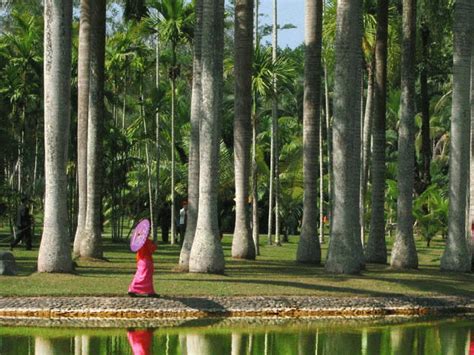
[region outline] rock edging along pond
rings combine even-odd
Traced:
[[[437,315],[474,314],[474,297],[419,297],[399,296],[377,297],[326,297],[292,296],[216,297],[172,297],[165,296],[160,298],[96,297],[48,297],[0,297],[0,318],[43,318],[50,319],[73,318],[131,319],[233,317],[337,317],[400,315]]]

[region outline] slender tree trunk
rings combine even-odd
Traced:
[[[44,98],[45,132],[45,197],[43,233],[38,256],[38,272],[72,272],[71,248],[69,243],[67,205],[67,179],[66,172],[68,140],[70,120],[70,84],[71,50],[72,0],[44,0]]]
[[[197,0],[195,5],[196,17],[196,22],[194,35],[193,72],[192,94],[191,101],[191,126],[188,167],[188,202],[186,228],[185,235],[180,255],[179,266],[182,271],[188,271],[190,254],[194,238],[195,237],[198,211],[199,193],[199,171],[200,167],[199,160],[199,130],[202,113],[202,71],[201,55],[202,41],[202,26],[203,0]]]
[[[275,218],[275,243],[277,246],[281,246],[279,218],[279,154],[278,131],[278,97],[277,80],[274,72],[273,74],[273,86],[272,109],[272,128],[273,132],[272,136],[273,140],[273,172],[274,176],[273,180],[274,184],[274,200],[275,206],[274,210]],[[274,0],[273,10],[274,14],[273,27],[272,60],[275,64],[277,60],[278,38],[278,21],[277,0]]]
[[[144,132],[145,140],[145,155],[147,175],[147,179],[149,210],[151,226],[150,234],[155,236],[155,229],[158,227],[155,225],[154,210],[154,200],[152,184],[152,171],[150,155],[148,143],[148,132],[146,118],[145,109],[144,105],[145,105],[143,90],[143,82],[140,82],[140,115],[142,119],[143,123]]]
[[[306,0],[305,19],[305,59],[303,117],[303,162],[304,184],[303,218],[300,238],[297,251],[297,261],[302,263],[319,264],[321,260],[321,249],[317,234],[318,228],[317,192],[318,140],[318,127],[320,122],[321,70],[322,26],[322,0]]]
[[[78,56],[78,115],[77,119],[78,123],[77,134],[77,165],[78,187],[78,214],[77,227],[74,241],[73,254],[76,257],[80,255],[80,246],[84,231],[87,205],[87,131],[89,100],[90,66],[90,39],[91,35],[90,30],[91,12],[90,14],[91,0],[81,0],[80,11],[79,43]]]
[[[324,121],[321,117],[322,95],[320,95],[320,109],[319,111],[320,115],[319,130],[318,134],[319,140],[319,240],[320,244],[324,243],[325,239],[324,222],[324,160],[323,139],[323,135]]]
[[[372,208],[369,237],[365,254],[367,262],[385,264],[387,263],[387,251],[385,241],[385,151],[386,142],[385,135],[386,120],[387,72],[387,52],[388,30],[388,18],[389,0],[378,0],[377,13],[377,29],[375,49],[375,59],[376,65],[374,99],[375,103],[374,108],[374,125],[373,138],[372,171],[371,175],[372,181]]]
[[[189,265],[189,272],[214,273],[223,273],[225,264],[223,251],[220,241],[220,236],[218,224],[217,202],[218,174],[214,173],[218,170],[219,140],[219,117],[221,117],[222,103],[223,66],[224,16],[224,0],[203,0],[202,41],[202,114],[200,130],[200,170],[198,216],[195,237],[191,251]]]
[[[234,126],[234,152],[236,200],[236,214],[234,234],[232,244],[232,258],[255,260],[255,247],[250,230],[250,218],[248,205],[249,193],[250,161],[250,150],[252,97],[251,92],[253,45],[252,41],[253,29],[253,0],[236,0],[235,5],[235,29],[234,36],[235,50],[234,73],[235,77]]]
[[[272,246],[273,216],[273,208],[275,193],[274,195],[275,172],[275,141],[277,129],[278,110],[276,93],[277,87],[275,75],[273,73],[272,83],[273,81],[272,110],[270,154],[269,200],[268,221],[268,244]],[[273,0],[273,15],[272,38],[272,62],[275,63],[277,59],[277,40],[278,36],[277,21],[277,0]]]
[[[360,81],[361,67],[353,63],[361,63],[362,17],[362,0],[339,0],[337,6],[337,25],[335,51],[336,55],[333,141],[334,155],[334,201],[330,240],[326,270],[330,272],[351,274],[359,273],[363,265],[363,252],[360,238],[359,209],[359,198],[361,158],[360,153]]]
[[[454,28],[453,89],[451,127],[450,131],[449,178],[449,201],[448,236],[445,249],[441,261],[441,269],[450,271],[467,272],[471,270],[471,254],[467,244],[466,215],[468,196],[467,188],[468,184],[467,177],[469,173],[469,151],[470,99],[472,38],[474,18],[474,2],[467,0],[460,0],[456,2],[454,17]]]
[[[328,194],[328,203],[327,212],[329,220],[329,226],[331,229],[331,224],[333,212],[332,208],[333,204],[333,167],[332,144],[332,126],[331,119],[330,100],[329,93],[328,74],[328,70],[326,64],[323,69],[324,71],[325,100],[326,120],[327,148],[328,164],[327,170],[328,172],[328,184],[327,188]]]
[[[87,203],[86,218],[83,237],[80,246],[80,256],[94,258],[102,258],[103,254],[102,245],[102,229],[101,216],[103,163],[102,156],[103,149],[102,144],[104,112],[104,85],[105,77],[104,72],[105,50],[105,32],[106,0],[95,0],[91,5],[91,42],[90,47],[91,51],[90,60],[90,88],[89,111],[87,142]]]
[[[414,160],[415,150],[414,146],[415,94],[415,65],[416,37],[416,0],[403,0],[403,37],[401,61],[401,113],[398,144],[398,166],[397,177],[399,194],[397,202],[397,228],[395,240],[392,251],[391,266],[398,269],[410,269],[419,267],[413,232],[413,200],[414,178]]]
[[[175,186],[175,97],[176,93],[175,84],[176,84],[175,71],[176,60],[175,59],[175,48],[171,49],[173,51],[171,87],[171,244],[176,244],[176,225]]]
[[[431,157],[430,125],[430,100],[428,88],[428,70],[429,48],[430,44],[429,37],[429,29],[426,24],[421,26],[421,39],[423,60],[424,62],[421,69],[420,74],[421,112],[422,120],[421,135],[422,141],[421,154],[422,158],[421,175],[421,189],[420,193],[424,191],[429,185],[431,181],[430,169]]]
[[[259,227],[258,204],[257,182],[258,176],[258,169],[256,159],[257,130],[257,95],[258,94],[254,93],[254,98],[252,120],[252,150],[251,154],[252,158],[251,175],[252,173],[251,180],[252,216],[252,237],[256,250],[256,255],[260,255],[259,246]]]
[[[367,195],[370,155],[372,131],[373,115],[374,97],[373,93],[374,89],[374,74],[375,60],[372,60],[368,67],[367,90],[367,94],[363,124],[362,147],[362,161],[361,176],[360,199],[360,213],[361,235],[361,242],[364,246],[365,234],[365,205],[366,207],[365,199]]]
[[[160,114],[159,109],[156,109],[155,118],[155,138],[156,160],[156,168],[155,177],[156,185],[154,199],[154,218],[153,223],[155,227],[153,231],[153,240],[156,244],[158,237],[159,213],[159,205],[160,171]],[[157,91],[159,90],[160,74],[159,75],[160,65],[160,46],[159,33],[156,34],[155,53],[155,58],[156,62],[155,71],[155,87]]]
[[[470,120],[471,127],[470,131],[471,137],[471,148],[470,171],[470,226],[471,230],[469,235],[471,251],[471,271],[474,270],[474,232],[473,228],[474,224],[474,40],[471,46],[471,111],[471,122]]]

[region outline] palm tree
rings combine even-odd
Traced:
[[[467,234],[466,212],[468,197],[468,189],[470,132],[469,127],[471,123],[470,117],[471,58],[473,43],[472,39],[474,16],[474,5],[472,1],[460,0],[455,4],[454,19],[453,88],[449,164],[449,202],[448,235],[445,249],[441,261],[441,269],[450,271],[467,272],[471,270],[471,255],[466,238]]]
[[[89,102],[90,62],[90,44],[91,30],[90,32],[91,0],[81,0],[80,9],[79,43],[78,54],[78,103],[77,134],[77,170],[78,192],[78,214],[77,227],[74,241],[73,254],[76,257],[80,255],[80,247],[83,236],[85,224],[87,207],[87,130]]]
[[[38,272],[72,272],[72,264],[68,230],[66,171],[68,138],[70,119],[70,94],[71,42],[72,0],[44,0],[44,95],[45,139],[45,197],[43,234],[39,250],[38,261]]]
[[[305,73],[303,114],[303,152],[304,194],[303,217],[300,240],[298,246],[296,261],[304,263],[319,264],[321,260],[321,252],[319,240],[317,234],[318,229],[317,192],[317,177],[319,134],[319,130],[321,106],[321,80],[322,68],[321,59],[322,37],[322,10],[323,4],[322,0],[306,0],[305,23]]]
[[[190,117],[191,125],[188,166],[188,202],[186,228],[183,244],[181,250],[179,262],[179,268],[184,271],[189,271],[189,258],[196,230],[197,217],[198,213],[199,189],[199,129],[201,116],[202,94],[201,72],[202,70],[201,57],[202,35],[202,0],[197,0],[195,4],[196,20],[194,33],[193,74],[191,105],[191,113]]]
[[[414,158],[415,152],[414,147],[415,91],[415,61],[416,39],[416,0],[403,0],[403,39],[401,65],[401,108],[398,145],[398,168],[397,175],[399,195],[397,202],[397,229],[396,236],[392,251],[391,266],[398,269],[409,269],[418,267],[418,261],[413,232],[413,198],[414,176]]]
[[[387,260],[387,252],[385,240],[385,212],[384,208],[385,202],[385,134],[387,84],[387,50],[388,28],[388,18],[389,0],[378,0],[377,12],[377,29],[375,49],[375,60],[374,111],[373,140],[372,169],[371,173],[372,181],[372,209],[370,227],[370,231],[365,255],[367,262],[375,263],[386,264]]]
[[[203,0],[202,35],[202,51],[201,55],[202,67],[202,114],[200,132],[200,170],[198,215],[196,233],[190,255],[189,272],[214,273],[223,273],[225,264],[223,251],[220,241],[220,235],[218,226],[217,203],[218,174],[215,173],[218,162],[219,136],[219,119],[221,115],[223,62],[224,20],[224,0]]]
[[[90,65],[89,104],[87,143],[87,202],[86,217],[84,229],[84,235],[81,241],[80,248],[80,256],[92,258],[102,258],[102,234],[101,218],[102,184],[102,138],[104,111],[104,88],[105,42],[106,0],[96,0],[91,5]]]
[[[473,233],[474,215],[474,125],[472,122],[474,119],[474,43],[471,50],[471,150],[470,169],[470,219],[471,233],[470,237],[471,257],[471,270],[474,270],[474,237]]]
[[[235,32],[234,36],[235,52],[234,74],[235,78],[234,121],[234,151],[236,203],[236,213],[235,226],[232,245],[232,257],[244,259],[255,259],[256,254],[254,242],[251,235],[248,208],[250,165],[250,148],[252,99],[251,90],[253,47],[252,39],[253,33],[253,0],[236,0],[235,5]]]
[[[362,29],[362,1],[341,0],[337,4],[337,24],[335,48],[335,68],[333,146],[333,183],[334,189],[332,210],[331,233],[326,270],[335,273],[359,273],[363,264],[363,254],[360,236],[359,211],[360,163],[360,66],[353,63],[362,63],[361,53]]]
[[[171,241],[173,245],[176,239],[175,206],[175,124],[176,81],[180,73],[180,68],[177,64],[177,48],[180,43],[190,41],[193,27],[194,17],[194,9],[192,3],[186,3],[185,0],[153,0],[150,5],[158,11],[158,17],[157,22],[158,32],[165,42],[171,44],[171,66],[169,69],[169,76],[171,84]]]

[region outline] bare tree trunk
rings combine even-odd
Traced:
[[[471,145],[470,170],[470,232],[469,237],[470,241],[471,257],[471,271],[474,270],[474,211],[474,40],[471,49],[471,108],[471,119],[470,123]]]
[[[176,95],[174,71],[175,67],[175,60],[173,60],[173,64],[171,84],[171,147],[171,244],[176,244],[176,225],[175,186],[175,93]]]
[[[454,35],[453,84],[452,115],[451,119],[449,161],[449,201],[448,236],[445,249],[441,261],[441,270],[467,272],[471,271],[471,255],[467,242],[466,217],[467,203],[469,195],[467,191],[468,184],[467,177],[469,173],[469,153],[470,97],[472,40],[474,17],[474,2],[467,0],[459,0],[455,6],[453,31]]]
[[[324,219],[324,161],[323,138],[323,132],[324,122],[321,117],[322,95],[320,95],[320,106],[319,115],[320,113],[319,132],[318,136],[319,138],[319,243],[321,244],[325,242]]]
[[[236,201],[236,214],[234,234],[232,244],[232,258],[255,259],[255,245],[251,236],[248,204],[249,194],[250,160],[250,148],[252,99],[251,90],[253,46],[252,40],[253,28],[253,0],[236,0],[235,5],[235,30],[234,34],[235,52],[235,62],[234,69],[235,73],[234,130],[234,152]]]
[[[305,70],[303,114],[303,162],[304,184],[303,219],[296,260],[301,263],[319,264],[321,260],[321,250],[317,232],[318,211],[317,206],[317,175],[318,157],[317,153],[318,147],[318,128],[320,120],[321,86],[322,10],[322,0],[306,0],[305,21]]]
[[[403,0],[403,40],[401,64],[401,114],[399,131],[398,150],[399,154],[398,159],[398,168],[397,175],[399,195],[397,202],[397,231],[395,241],[392,250],[391,267],[399,269],[410,269],[418,267],[418,260],[413,232],[413,199],[414,177],[414,162],[415,148],[414,149],[415,91],[416,15],[416,0]]]
[[[70,117],[70,79],[71,55],[72,0],[44,0],[44,98],[45,134],[45,197],[43,233],[38,256],[38,272],[72,272],[71,251],[68,232],[67,198],[67,179],[66,172]]]
[[[76,257],[80,256],[80,247],[84,232],[87,206],[87,133],[89,101],[90,67],[90,41],[91,34],[90,30],[91,12],[91,0],[81,0],[80,11],[79,43],[78,56],[78,86],[77,149],[77,165],[78,187],[78,214],[77,227],[74,240],[73,255]]]
[[[366,250],[366,261],[372,263],[387,264],[387,252],[385,240],[385,175],[386,121],[387,71],[387,52],[388,30],[388,22],[389,0],[378,0],[377,13],[377,29],[375,51],[375,59],[376,65],[374,99],[375,103],[373,140],[372,171],[371,175],[372,181],[372,208],[369,237]]]
[[[256,250],[256,255],[260,255],[259,248],[259,231],[258,208],[258,196],[257,189],[258,169],[256,160],[257,128],[257,96],[258,95],[254,94],[254,101],[253,106],[254,106],[252,118],[252,153],[251,151],[252,158],[251,175],[252,173],[251,179],[252,213],[252,238],[254,242]]]
[[[212,273],[223,273],[225,265],[223,250],[220,241],[220,236],[218,224],[217,201],[218,175],[216,171],[218,166],[219,144],[219,117],[221,117],[221,111],[223,75],[224,7],[224,0],[203,0],[202,45],[202,116],[200,130],[200,169],[198,217],[195,237],[191,251],[189,265],[189,272]]]
[[[363,253],[360,236],[359,213],[359,197],[361,160],[360,153],[360,80],[361,68],[353,63],[361,63],[362,15],[362,0],[339,0],[337,6],[337,24],[335,49],[336,53],[335,82],[334,119],[333,139],[334,145],[334,202],[330,241],[326,268],[328,272],[351,274],[359,273],[364,264]]]
[[[201,61],[202,33],[202,0],[197,0],[195,5],[196,19],[194,38],[193,71],[193,76],[191,104],[191,126],[188,169],[188,202],[186,228],[185,236],[181,250],[179,262],[179,266],[182,271],[189,271],[189,258],[196,231],[199,195],[199,171],[200,167],[199,160],[199,130],[202,113],[201,104],[202,106],[202,65]]]
[[[104,72],[105,50],[105,32],[106,0],[95,0],[91,5],[91,27],[90,86],[89,113],[87,143],[87,202],[86,219],[84,229],[84,235],[81,241],[80,248],[80,256],[94,258],[103,258],[102,241],[102,226],[101,217],[102,209],[101,205],[102,201],[102,175],[103,165],[102,152],[104,108],[104,86],[105,76]]]
[[[328,161],[328,184],[327,188],[328,194],[328,205],[327,212],[329,219],[329,227],[331,230],[331,224],[333,212],[333,167],[332,144],[332,129],[330,104],[329,89],[327,67],[325,64],[323,71],[324,70],[325,101],[326,119],[327,149]]]
[[[421,34],[421,38],[423,61],[420,72],[420,84],[421,106],[422,126],[421,131],[422,143],[421,154],[422,158],[421,175],[421,189],[420,193],[424,191],[429,185],[431,181],[430,169],[431,157],[430,123],[430,98],[428,88],[428,74],[429,48],[430,44],[429,35],[430,31],[426,24],[422,24],[420,32]]]

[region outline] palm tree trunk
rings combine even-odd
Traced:
[[[321,249],[317,234],[318,228],[317,192],[318,140],[318,128],[320,120],[321,88],[322,10],[322,0],[306,0],[305,19],[305,72],[303,112],[303,162],[304,184],[303,218],[296,260],[302,263],[319,264],[321,260]]]
[[[328,201],[327,214],[329,218],[329,227],[331,230],[331,224],[333,212],[332,208],[333,204],[332,202],[333,200],[333,167],[332,144],[332,126],[331,119],[330,100],[329,93],[328,74],[328,70],[326,65],[324,65],[324,74],[325,100],[326,122],[327,146],[328,165],[327,169],[328,173],[328,184],[327,188],[328,196]]]
[[[471,251],[471,271],[474,270],[474,212],[474,41],[471,50],[471,123],[470,121],[471,127],[470,131],[471,137],[471,148],[470,171],[470,226],[471,230],[469,235]]]
[[[320,108],[319,112],[320,116],[318,138],[319,136],[319,243],[322,244],[325,242],[324,219],[324,160],[323,139],[323,135],[324,121],[321,117],[322,107],[322,95],[320,95]]]
[[[392,250],[391,267],[399,269],[409,269],[418,267],[418,261],[413,232],[413,199],[414,177],[414,160],[415,150],[414,146],[415,94],[415,62],[416,40],[416,0],[403,0],[403,40],[401,64],[401,114],[399,130],[398,151],[399,152],[397,177],[399,194],[397,202],[397,230],[394,244]]]
[[[387,251],[385,241],[385,152],[386,141],[385,136],[386,119],[387,73],[387,51],[388,29],[388,18],[389,0],[378,0],[377,13],[377,27],[375,51],[375,59],[376,65],[374,99],[375,103],[374,108],[374,119],[372,169],[371,175],[372,181],[372,209],[369,236],[366,251],[366,261],[372,263],[387,264]]]
[[[173,59],[172,72],[173,76],[171,80],[171,244],[176,244],[176,219],[175,212],[176,214],[175,197],[175,93],[176,95],[175,87],[175,83],[174,70],[176,61]]]
[[[220,241],[220,236],[218,224],[217,201],[218,176],[215,172],[218,166],[219,144],[219,119],[221,112],[223,73],[224,9],[224,0],[203,0],[202,41],[202,97],[202,115],[200,131],[200,170],[198,216],[195,239],[190,253],[189,272],[214,273],[223,273],[225,265],[223,250]]]
[[[362,151],[361,185],[360,192],[360,213],[361,235],[361,242],[364,246],[365,232],[365,199],[367,191],[370,154],[372,130],[373,114],[373,101],[374,75],[373,76],[375,62],[373,59],[369,67],[368,65],[367,94],[364,118],[362,144],[363,144]]]
[[[189,259],[191,250],[195,235],[196,229],[198,211],[199,191],[199,129],[202,112],[201,110],[202,100],[202,86],[201,77],[202,69],[201,58],[202,36],[202,0],[197,0],[195,5],[196,17],[194,36],[193,71],[193,76],[191,104],[191,127],[189,151],[188,172],[188,202],[186,228],[184,239],[180,254],[179,265],[180,270],[185,271],[189,271]]]
[[[87,132],[89,101],[90,65],[90,20],[91,15],[90,10],[91,4],[91,0],[81,0],[80,9],[79,43],[78,56],[78,87],[77,148],[77,168],[78,190],[78,214],[77,227],[74,241],[73,254],[76,257],[80,256],[80,247],[83,236],[85,224],[87,205]]]
[[[150,227],[150,234],[153,236],[157,227],[155,223],[154,212],[154,199],[152,185],[152,171],[150,155],[148,144],[148,134],[146,118],[144,104],[145,104],[143,90],[143,79],[141,79],[140,88],[140,115],[142,119],[143,123],[144,132],[145,140],[145,156],[147,175],[147,179],[149,210],[151,226]]]
[[[326,270],[335,273],[345,273],[350,274],[359,273],[363,264],[363,254],[360,236],[359,214],[360,162],[360,82],[361,68],[353,63],[361,63],[362,17],[362,1],[348,0],[340,0],[337,5],[337,25],[335,51],[336,52],[334,118],[333,140],[334,168],[334,201],[331,233]]]
[[[72,271],[71,251],[68,232],[67,199],[67,179],[66,172],[68,140],[70,120],[70,84],[71,50],[72,0],[44,0],[44,99],[45,135],[45,197],[43,233],[38,256],[38,272],[68,272]]]
[[[252,150],[251,155],[252,159],[251,174],[251,188],[252,210],[252,237],[256,250],[256,255],[260,255],[259,246],[259,227],[258,204],[257,182],[258,176],[258,169],[256,159],[257,130],[257,95],[258,94],[254,93],[252,121]]]
[[[236,201],[236,213],[235,226],[232,244],[232,258],[255,260],[255,246],[251,235],[248,203],[249,195],[250,160],[250,151],[252,96],[251,91],[253,45],[252,41],[253,29],[253,0],[236,0],[235,5],[235,29],[234,36],[235,50],[234,73],[235,77],[234,126],[234,152]]]
[[[468,197],[467,189],[468,185],[467,177],[469,173],[469,153],[470,97],[472,40],[474,13],[474,4],[467,0],[460,0],[456,3],[454,15],[454,27],[453,90],[449,163],[449,204],[448,227],[448,236],[445,249],[441,261],[441,270],[467,272],[471,271],[471,255],[466,238],[468,234],[466,227],[466,212]]]
[[[103,258],[102,241],[101,205],[102,199],[102,169],[103,171],[102,149],[103,122],[104,116],[104,86],[105,76],[104,72],[105,50],[105,32],[106,0],[95,0],[91,5],[91,42],[90,47],[91,51],[90,60],[90,89],[89,112],[87,143],[87,206],[84,233],[80,246],[80,256],[92,258]]]
[[[155,177],[156,185],[154,199],[154,218],[153,223],[155,227],[153,231],[153,240],[156,244],[158,237],[159,213],[159,198],[160,176],[160,116],[159,109],[156,109],[155,118],[155,137],[156,159],[156,168]],[[155,58],[156,62],[155,71],[155,87],[157,91],[159,90],[160,74],[159,76],[160,62],[160,48],[159,33],[156,34],[155,53]]]
[[[420,85],[421,107],[422,124],[421,131],[422,142],[421,153],[422,157],[421,176],[421,189],[420,193],[424,191],[429,185],[431,181],[430,169],[431,157],[430,125],[430,98],[428,88],[428,74],[429,48],[430,44],[429,37],[430,32],[428,26],[425,24],[421,26],[420,34],[421,32],[421,39],[423,60],[423,64],[420,71]]]

